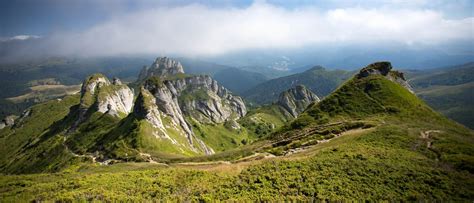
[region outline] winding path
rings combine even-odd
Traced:
[[[93,163],[99,163],[101,165],[110,165],[112,161],[113,162],[117,161],[119,160],[111,159],[106,159],[102,161],[97,161],[97,158],[99,157],[89,154],[78,154],[74,152],[68,147],[66,143],[67,139],[66,136],[63,136],[63,140],[62,144],[69,153],[75,157],[84,157],[89,158],[91,159]]]

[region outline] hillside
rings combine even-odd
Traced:
[[[310,69],[304,72],[270,80],[262,83],[244,93],[243,96],[246,100],[260,104],[267,104],[276,100],[281,92],[297,85],[304,85],[319,96],[323,97],[329,94],[341,84],[345,80],[351,76],[351,72],[340,70],[329,70],[318,66]]]
[[[413,71],[409,72],[408,77],[418,96],[429,104],[433,108],[450,118],[472,129],[474,128],[474,104],[472,101],[474,98],[474,89],[472,88],[474,84],[474,63],[468,63],[463,65],[418,71]]]
[[[277,132],[264,139],[242,147],[208,156],[172,159],[163,163],[119,163],[109,166],[85,163],[56,174],[26,175],[8,175],[0,177],[0,197],[5,200],[107,200],[131,200],[140,201],[156,199],[186,201],[226,200],[303,200],[308,201],[323,200],[452,201],[471,201],[474,197],[474,133],[434,111],[405,87],[403,73],[391,70],[391,63],[383,62],[369,65],[320,102],[312,104],[295,120],[287,123]]]

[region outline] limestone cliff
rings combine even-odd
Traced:
[[[78,116],[76,121],[71,128],[70,131],[75,129],[78,125],[84,121],[87,112],[97,112],[106,113],[118,117],[123,117],[129,114],[133,107],[134,92],[126,85],[121,83],[119,79],[115,78],[112,84],[103,74],[94,74],[85,79],[82,85]]]
[[[318,102],[320,101],[319,97],[304,86],[302,85],[298,85],[286,91],[281,93],[278,100],[277,104],[279,105],[293,117],[297,117],[299,114],[305,110],[307,106],[313,102]]]
[[[149,68],[145,67],[141,72],[138,81],[142,86],[142,90],[135,104],[135,112],[146,112],[142,118],[144,118],[157,129],[162,129],[163,125],[159,118],[164,116],[171,119],[173,125],[178,126],[182,136],[185,136],[190,146],[196,149],[203,149],[207,155],[215,152],[194,135],[192,127],[189,122],[190,119],[204,124],[221,123],[238,119],[244,116],[247,112],[244,102],[240,97],[232,95],[232,93],[225,88],[221,86],[209,76],[196,76],[184,74],[182,65],[178,62],[165,57],[159,57]],[[154,98],[148,100],[151,104],[147,110],[138,102],[143,102],[147,94]],[[166,129],[162,131],[163,135],[167,133]]]
[[[139,75],[138,80],[142,81],[149,77],[153,76],[164,77],[171,76],[179,74],[184,74],[184,70],[183,67],[180,62],[174,60],[167,57],[158,57],[150,67],[144,66]]]

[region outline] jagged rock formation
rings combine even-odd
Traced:
[[[141,71],[138,82],[142,83],[142,88],[139,97],[136,102],[134,111],[138,113],[140,117],[145,119],[156,128],[160,130],[164,134],[168,133],[163,127],[163,123],[161,117],[165,116],[171,119],[173,125],[179,126],[179,131],[186,137],[190,145],[196,148],[204,149],[206,154],[210,154],[214,151],[200,140],[194,136],[192,127],[187,119],[191,119],[197,122],[206,124],[213,123],[221,123],[238,119],[244,116],[247,112],[244,102],[240,97],[232,95],[227,89],[219,85],[209,76],[197,76],[185,75],[181,63],[165,57],[159,57],[149,68],[145,68]],[[166,138],[171,136],[164,135]],[[147,106],[143,106],[146,102]]]
[[[164,115],[160,112],[156,103],[156,100],[150,92],[142,87],[135,103],[133,114],[139,119],[143,119],[150,123],[154,128],[159,129],[160,132],[154,132],[154,136],[169,139],[173,144],[177,144],[178,142],[167,134],[167,129],[166,131],[165,125],[161,119]],[[174,127],[177,125],[173,122]],[[167,128],[171,126],[166,126]]]
[[[357,76],[359,78],[367,77],[370,75],[380,75],[384,76],[388,79],[401,85],[411,92],[412,93],[414,93],[413,89],[410,85],[406,80],[403,72],[395,71],[392,70],[392,66],[390,62],[378,62],[371,64],[366,67],[362,69],[361,69]]]
[[[150,67],[144,66],[139,75],[138,80],[142,81],[147,78],[153,76],[163,77],[172,76],[178,74],[184,74],[184,70],[183,67],[180,62],[171,59],[167,57],[158,57],[155,61]]]
[[[71,128],[70,131],[75,129],[79,124],[83,122],[88,111],[95,111],[108,114],[119,117],[125,116],[131,112],[133,105],[134,93],[128,86],[121,83],[119,79],[115,78],[112,84],[103,74],[95,74],[88,77],[82,84],[78,118]]]
[[[302,85],[297,85],[295,87],[283,92],[279,95],[279,98],[277,104],[281,106],[284,110],[288,112],[291,116],[296,117],[302,112],[306,109],[307,106],[313,102],[319,102],[320,100],[318,96],[304,86]]]
[[[130,113],[132,109],[134,95],[132,90],[127,86],[122,84],[119,79],[115,78],[112,83],[104,76],[100,74],[95,74],[86,79],[83,84],[81,90],[81,100],[80,107],[86,109],[92,107],[92,106],[96,108],[98,112],[104,113],[109,112],[114,112],[126,114]]]

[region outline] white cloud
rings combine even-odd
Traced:
[[[330,45],[334,43],[368,43],[391,42],[410,44],[436,44],[453,41],[474,39],[474,17],[459,19],[448,19],[441,13],[434,10],[410,9],[394,9],[384,8],[372,9],[359,7],[325,10],[323,11],[315,7],[291,9],[286,9],[268,4],[258,2],[247,8],[221,8],[207,7],[195,4],[179,7],[150,9],[145,11],[114,18],[80,33],[58,33],[48,38],[48,44],[54,45],[54,50],[62,54],[97,55],[138,54],[212,55],[245,49],[264,48],[294,48],[310,45]]]
[[[16,35],[16,36],[5,38],[0,38],[0,42],[17,41],[22,41],[32,39],[37,39],[41,38],[41,36],[33,35]]]

